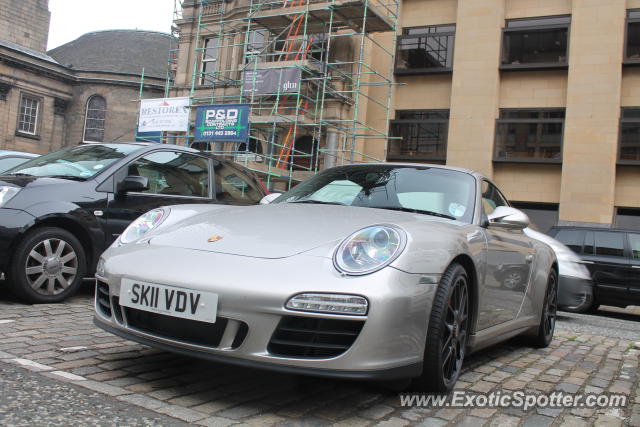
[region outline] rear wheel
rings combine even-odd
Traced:
[[[74,235],[63,229],[52,227],[45,227],[36,229],[28,233],[18,245],[11,266],[9,277],[12,289],[16,295],[27,302],[34,303],[50,303],[61,302],[75,293],[80,285],[86,270],[86,261],[84,248],[78,239]]]
[[[540,322],[537,333],[531,340],[532,345],[538,348],[543,348],[548,346],[552,341],[555,328],[557,313],[557,300],[558,284],[556,271],[552,269],[549,275]]]
[[[454,263],[446,271],[436,292],[433,304],[427,333],[422,376],[413,380],[412,388],[422,391],[437,392],[448,392],[453,388],[460,374],[466,351],[466,347],[469,330],[469,280],[466,270],[460,264]]]

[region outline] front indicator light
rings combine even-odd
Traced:
[[[304,293],[292,297],[286,304],[286,308],[294,310],[333,314],[366,315],[368,311],[368,302],[366,298],[354,295],[336,294]]]

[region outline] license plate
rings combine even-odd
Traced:
[[[198,291],[177,287],[139,281],[124,278],[121,282],[120,297],[119,303],[123,306],[166,315],[211,323],[215,323],[217,312],[218,295],[210,292]]]

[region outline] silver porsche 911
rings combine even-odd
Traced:
[[[414,390],[449,391],[458,379],[465,354],[520,334],[529,335],[532,345],[543,347],[551,342],[555,326],[557,293],[557,262],[551,247],[522,233],[529,221],[525,214],[511,207],[501,193],[486,177],[472,171],[441,166],[398,164],[360,164],[327,169],[284,194],[267,196],[265,204],[254,206],[184,205],[152,210],[136,220],[102,256],[97,271],[95,324],[110,332],[158,348],[203,358],[294,373],[361,379],[393,380],[412,377]]]

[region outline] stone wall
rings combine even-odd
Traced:
[[[50,13],[48,9],[48,0],[0,0],[0,40],[6,40],[37,51],[45,52],[47,47],[50,17]]]

